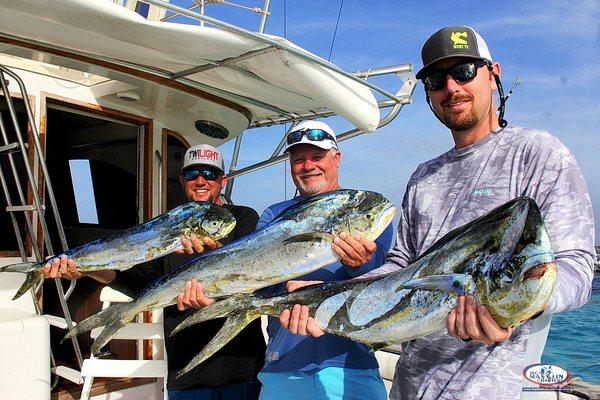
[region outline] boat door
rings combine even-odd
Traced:
[[[69,248],[112,233],[120,231],[138,224],[147,218],[149,198],[145,174],[144,149],[148,144],[148,120],[118,113],[55,100],[47,98],[41,133],[45,146],[46,161]],[[100,310],[99,293],[102,285],[90,278],[79,279],[75,289],[68,302],[74,321],[79,321]],[[52,332],[52,347],[59,364],[64,363],[77,367],[70,342],[59,344],[65,332],[57,330]],[[46,281],[43,298],[44,312],[62,316],[53,282]],[[123,357],[135,358],[136,349],[133,343],[113,343],[104,351]],[[47,215],[50,234],[55,249],[60,249],[53,216]],[[89,353],[91,341],[88,335],[79,336],[83,354]]]

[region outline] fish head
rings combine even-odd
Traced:
[[[392,220],[395,212],[395,206],[381,194],[369,191],[346,189],[342,189],[319,194],[289,207],[273,220],[272,223],[283,220],[295,220],[306,232],[316,232],[325,233],[332,236],[338,236],[342,231],[353,235],[359,234],[372,241],[381,234]]]
[[[214,240],[218,240],[228,235],[234,228],[236,224],[236,218],[225,208],[216,204],[208,202],[203,203],[201,203],[202,209],[202,215],[191,228],[192,232],[199,237],[204,237],[208,236]]]
[[[488,266],[474,275],[478,296],[482,304],[486,306],[498,324],[504,328],[519,325],[544,310],[554,289],[557,275],[557,269],[550,243],[539,209],[533,200],[527,199],[526,207],[514,222],[515,229],[507,229],[501,245],[497,253],[490,253],[487,259]]]
[[[378,193],[369,191],[356,191],[344,206],[340,208],[337,218],[333,219],[332,233],[336,236],[343,232],[353,235],[360,235],[369,240],[375,240],[386,228],[393,219],[396,209],[394,205],[382,195]]]

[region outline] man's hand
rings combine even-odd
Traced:
[[[43,268],[44,278],[56,278],[75,279],[80,279],[83,275],[77,268],[75,261],[71,259],[68,259],[66,255],[62,255],[58,258],[54,258],[51,262],[46,263]]]
[[[340,260],[343,264],[352,268],[357,268],[367,263],[371,258],[377,247],[376,243],[358,235],[354,237],[344,232],[340,234],[340,236],[335,238],[332,247],[334,251],[340,258]]]
[[[208,237],[199,238],[195,235],[191,235],[189,240],[183,237],[181,241],[181,246],[173,251],[179,254],[184,254],[204,253],[202,252],[213,250],[222,246],[221,242],[215,241]]]
[[[189,308],[201,309],[215,302],[215,300],[211,298],[206,297],[203,290],[202,284],[195,279],[191,279],[193,280],[187,282],[184,291],[177,297],[177,306],[178,310],[183,311]]]
[[[457,305],[453,311],[449,314],[446,324],[448,334],[453,337],[460,338],[467,341],[471,339],[476,342],[491,344],[509,339],[513,331],[513,327],[505,328],[500,327],[485,306],[478,305],[474,297],[470,296],[460,296],[457,301]]]
[[[309,307],[296,304],[291,311],[287,309],[282,312],[279,319],[282,326],[293,334],[297,334],[305,336],[310,335],[314,337],[321,337],[325,332],[316,325],[314,319],[309,316]],[[287,290],[291,293],[299,288],[315,284],[322,283],[322,281],[288,281],[286,285]]]

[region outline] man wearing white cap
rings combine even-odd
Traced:
[[[423,67],[415,76],[424,83],[428,103],[435,116],[450,129],[455,146],[444,154],[420,165],[410,178],[404,198],[396,245],[388,255],[387,263],[374,273],[390,272],[409,265],[446,233],[467,223],[515,197],[529,196],[537,202],[544,218],[558,267],[557,284],[545,312],[541,316],[514,329],[499,326],[485,307],[479,306],[472,296],[461,296],[447,320],[447,329],[413,341],[405,346],[397,364],[391,399],[519,399],[523,385],[522,371],[527,365],[539,362],[544,346],[550,314],[582,306],[589,299],[593,275],[594,229],[591,203],[582,175],[573,156],[556,138],[544,131],[508,125],[503,116],[505,100],[500,81],[501,66],[494,62],[483,38],[468,26],[454,26],[444,28],[433,34],[425,43],[422,50]],[[493,95],[497,90],[499,94],[499,112]]]
[[[167,387],[170,400],[257,400],[261,386],[256,377],[263,365],[265,346],[259,319],[252,323],[224,347],[199,366],[179,379],[175,378],[177,372],[188,364],[203,348],[222,327],[224,320],[211,320],[181,332],[174,337],[170,337],[171,331],[181,322],[203,305],[198,299],[202,296],[201,285],[194,280],[187,283],[178,298],[177,305],[164,308],[165,345],[168,363],[168,373]],[[253,231],[258,220],[258,213],[249,207],[227,204],[223,204],[220,194],[227,181],[222,153],[211,145],[199,145],[189,148],[185,153],[179,181],[189,201],[207,201],[226,207],[236,217],[236,227],[227,237],[216,243],[207,237],[203,238],[193,237],[190,241],[183,239],[181,248],[174,254],[142,264],[123,272],[103,271],[99,274],[87,274],[133,297],[148,284],[170,270],[184,264],[194,258],[195,254],[212,250],[230,241],[241,237]],[[46,265],[46,277],[80,278],[82,274],[74,268],[74,261],[65,259]]]
[[[293,309],[284,311],[279,320],[271,317],[268,325],[269,341],[267,348],[265,366],[258,377],[262,383],[261,400],[309,399],[386,399],[387,395],[378,370],[378,365],[373,353],[365,345],[328,334],[313,337],[304,335],[316,331],[313,319],[308,317],[308,307],[296,305]],[[273,205],[267,208],[260,217],[257,228],[263,227],[288,207],[308,197],[335,190],[340,188],[338,175],[341,157],[335,133],[327,124],[315,121],[305,121],[292,128],[288,134],[285,152],[289,152],[292,177],[300,196]],[[340,257],[340,261],[302,277],[302,281],[289,281],[286,287],[290,290],[318,281],[328,281],[350,279],[380,266],[391,243],[393,231],[389,226],[375,242],[343,233],[334,240],[333,249]]]

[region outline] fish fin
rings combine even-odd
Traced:
[[[382,342],[380,343],[369,343],[369,347],[370,347],[375,351],[377,351],[390,346],[390,343]]]
[[[167,234],[171,237],[179,238],[183,237],[187,234],[188,234],[189,229],[186,230],[185,228],[181,227],[177,227],[177,228],[169,230]]]
[[[131,321],[131,319],[138,313],[134,313],[130,319],[126,314],[118,318],[114,319],[111,323],[107,324],[95,340],[91,347],[91,351],[96,357],[100,352],[101,348],[109,342],[125,325]]]
[[[403,289],[408,288],[412,289],[433,290],[448,292],[453,294],[462,295],[469,294],[474,292],[474,283],[472,277],[466,274],[447,274],[445,275],[435,275],[411,279],[403,283],[400,287]]]
[[[283,244],[295,243],[300,242],[317,242],[326,241],[331,242],[333,239],[333,235],[327,233],[315,232],[311,232],[309,233],[305,233],[293,236],[284,240]]]
[[[251,322],[260,316],[260,311],[255,309],[251,310],[244,310],[230,316],[219,331],[207,345],[182,369],[178,372],[176,377],[179,378],[200,364],[214,354],[224,346],[240,332]]]
[[[180,331],[190,326],[212,319],[225,317],[227,316],[237,309],[244,307],[243,295],[234,295],[225,299],[212,304],[194,313],[179,324],[169,335],[171,337]]]
[[[119,329],[132,319],[137,313],[134,307],[134,302],[130,303],[126,303],[116,304],[89,317],[80,322],[67,332],[62,341],[73,337],[79,334],[90,331],[95,328],[106,326],[98,338],[100,338],[106,329],[115,324],[119,325]],[[118,321],[124,320],[126,321],[122,324]],[[108,338],[109,341],[114,335],[114,334]],[[133,317],[128,318],[129,314]],[[98,342],[97,338],[94,345]]]
[[[31,288],[36,286],[43,281],[44,277],[44,273],[43,273],[42,269],[38,269],[31,271],[27,272],[26,278],[24,282],[18,290],[13,298],[15,300],[22,296],[25,292]]]
[[[0,268],[0,272],[16,272],[27,273],[41,266],[41,264],[34,262],[22,262],[18,263],[12,264],[1,267]]]

